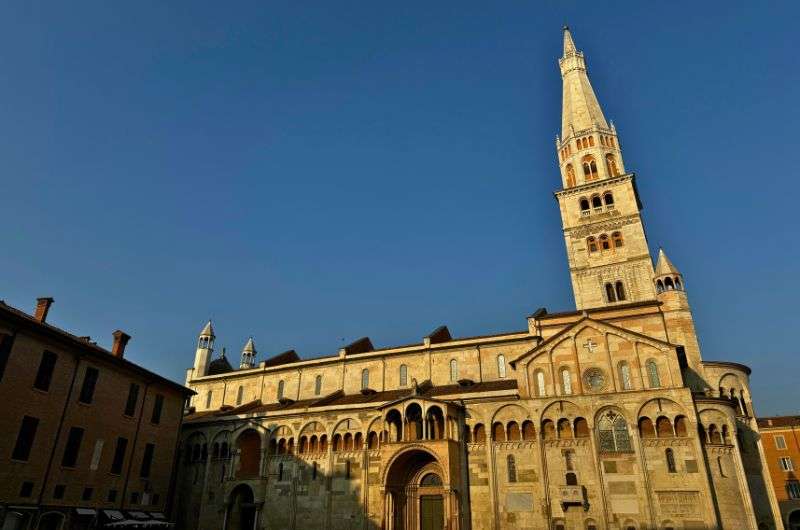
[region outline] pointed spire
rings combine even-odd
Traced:
[[[569,55],[574,55],[577,51],[569,27],[565,24],[562,29],[563,29],[563,57],[567,57]]]
[[[254,342],[253,337],[250,337],[246,343],[243,349],[242,353],[245,354],[254,355],[257,353]]]
[[[215,337],[213,329],[211,320],[209,320],[202,330],[200,334],[200,336]]]
[[[576,49],[570,29],[564,26],[564,54],[559,63],[563,82],[562,115],[562,140],[570,138],[575,131],[583,131],[597,126],[608,130],[608,125],[588,77],[583,53]]]
[[[679,275],[681,274],[678,270],[672,263],[666,255],[663,248],[659,248],[658,258],[657,263],[655,269],[655,276],[670,275]]]

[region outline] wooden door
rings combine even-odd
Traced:
[[[420,530],[444,530],[444,509],[442,496],[438,495],[425,495],[420,498]]]

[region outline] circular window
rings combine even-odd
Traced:
[[[584,372],[584,384],[592,391],[600,391],[604,389],[606,385],[606,377],[604,372],[599,368],[590,368]]]

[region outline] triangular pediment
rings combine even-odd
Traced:
[[[554,347],[566,339],[574,337],[581,333],[584,329],[590,328],[600,332],[617,336],[630,341],[649,345],[659,350],[670,350],[675,348],[676,346],[668,342],[649,336],[603,321],[584,316],[583,318],[568,326],[510,362],[511,366],[528,361],[545,352],[549,352]]]

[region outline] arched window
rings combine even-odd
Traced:
[[[566,485],[571,486],[577,486],[577,477],[575,473],[573,472],[568,472],[565,477],[566,483]]]
[[[315,395],[319,395],[321,394],[322,382],[322,376],[318,374],[315,378],[315,391],[314,389]]]
[[[607,234],[602,234],[599,238],[600,246],[601,250],[610,250],[611,246],[609,238]]]
[[[597,252],[598,248],[597,239],[593,236],[591,236],[587,238],[587,246],[589,253],[593,253]]]
[[[676,290],[683,290],[683,288],[680,278],[676,277],[674,281],[674,285]]]
[[[590,436],[589,430],[588,423],[585,418],[579,417],[575,419],[574,425],[575,431],[575,436],[579,438],[586,438]]]
[[[521,432],[519,426],[516,421],[510,421],[507,427],[507,441],[517,441],[521,440]]]
[[[672,437],[674,436],[674,432],[670,420],[664,416],[659,416],[656,421],[656,428],[657,434],[659,438]]]
[[[567,418],[563,418],[558,421],[557,426],[558,437],[561,439],[572,439],[573,437],[572,426]]]
[[[616,301],[616,297],[613,285],[610,283],[606,283],[605,286],[606,293],[606,297],[608,302],[614,302]]]
[[[565,169],[566,173],[566,186],[571,187],[575,186],[576,182],[575,177],[573,166],[570,164],[568,164]]]
[[[582,161],[582,164],[584,175],[585,180],[592,180],[596,179],[598,175],[597,171],[597,167],[594,158],[590,156],[585,156]]]
[[[525,420],[522,425],[522,436],[523,440],[535,440],[535,428],[533,422],[529,420]]]
[[[632,380],[631,375],[630,368],[629,364],[625,361],[621,361],[619,364],[619,377],[621,385],[623,390],[632,390]]]
[[[546,396],[546,392],[545,379],[543,371],[539,370],[536,374],[537,392],[539,397],[543,397]]]
[[[658,279],[656,282],[656,287],[657,293],[661,293],[664,292],[664,286],[662,281],[660,280],[662,279]]]
[[[505,428],[501,422],[495,422],[492,427],[492,440],[496,442],[504,442],[506,439],[505,432]]]
[[[243,386],[239,385],[237,392],[236,405],[241,405],[243,398],[243,390],[244,392]]]
[[[476,443],[481,443],[485,442],[486,436],[484,424],[480,423],[475,425],[473,433],[473,441]]]
[[[612,240],[614,248],[618,248],[623,247],[624,243],[622,234],[618,231],[612,233]]]
[[[458,364],[456,359],[451,359],[450,364],[450,380],[455,383],[458,379]]]
[[[614,206],[614,198],[612,192],[608,192],[604,193],[603,198],[605,204],[607,208],[610,208]]]
[[[684,437],[688,436],[687,419],[683,416],[678,416],[675,420],[675,430],[676,436],[680,437]]]
[[[369,388],[369,370],[365,368],[365,369],[362,370],[361,377],[361,390],[365,390]]]
[[[443,484],[441,479],[438,474],[433,473],[429,473],[423,477],[423,478],[420,482],[420,487],[429,487],[442,486]]]
[[[280,380],[278,384],[277,393],[277,399],[281,401],[284,397],[284,392],[285,384],[284,380]]]
[[[593,147],[595,144],[594,139],[591,135],[589,138],[588,136],[588,143],[590,147]]]
[[[602,415],[598,423],[598,433],[600,450],[607,452],[626,452],[631,451],[631,443],[625,419],[620,415],[612,411],[610,411]]]
[[[542,422],[542,428],[541,430],[543,439],[548,440],[556,439],[555,425],[553,421],[549,419],[547,419]]]
[[[517,478],[515,458],[513,455],[507,455],[507,467],[508,483],[517,483]]]
[[[606,163],[609,176],[618,176],[619,172],[614,156],[610,154],[606,154]]]
[[[571,376],[570,371],[566,368],[562,368],[560,372],[561,376],[562,384],[562,392],[564,395],[568,395],[572,394]]]
[[[677,473],[674,452],[670,447],[665,450],[665,455],[668,473]]]
[[[674,290],[674,284],[672,278],[668,277],[664,279],[664,282],[665,290]]]
[[[407,365],[403,364],[402,364],[399,369],[399,385],[403,387],[408,385],[408,372]]]
[[[501,379],[506,377],[506,366],[505,359],[504,355],[500,354],[502,355],[498,355],[497,359],[498,375]]]
[[[657,388],[661,386],[660,381],[657,364],[652,358],[646,362],[646,366],[650,388]]]
[[[599,195],[596,195],[591,198],[592,206],[593,208],[598,209],[602,209],[602,201]]]
[[[618,301],[623,301],[627,298],[626,297],[624,286],[622,282],[621,281],[617,281],[615,285],[616,295]]]
[[[590,204],[588,199],[584,198],[581,198],[579,202],[581,211],[585,213],[588,213],[590,209]]]
[[[639,434],[641,438],[656,438],[656,433],[651,419],[647,417],[642,417],[639,421]]]

